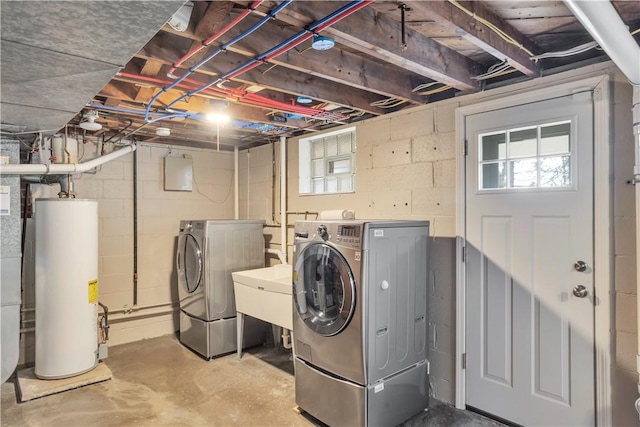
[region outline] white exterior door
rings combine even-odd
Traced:
[[[467,405],[522,425],[595,425],[593,235],[593,112],[591,91],[570,96],[468,116],[465,121],[468,152],[466,159],[466,401]]]

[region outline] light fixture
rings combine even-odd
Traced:
[[[89,110],[83,114],[83,118],[85,121],[80,122],[79,126],[83,129],[89,131],[96,131],[101,129],[103,126],[95,121],[98,119],[98,112],[94,110]]]
[[[206,119],[211,122],[219,124],[226,123],[230,122],[230,117],[226,114],[218,112],[213,112],[206,114]]]
[[[313,36],[312,48],[319,51],[327,50],[333,48],[336,42],[331,38],[325,36],[317,35],[317,34]]]
[[[305,96],[299,96],[296,98],[296,102],[299,104],[308,104],[312,103],[313,100],[309,97]]]
[[[170,136],[170,128],[162,127],[158,127],[157,129],[156,127],[155,133],[157,136],[166,137]]]

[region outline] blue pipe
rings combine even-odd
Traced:
[[[169,85],[165,87],[155,95],[151,99],[145,110],[145,120],[148,121],[148,118],[151,107],[159,97],[163,93],[171,89],[182,82],[204,64],[222,52],[226,51],[226,49],[254,32],[268,21],[273,18],[283,9],[290,4],[294,0],[285,0],[276,7],[247,30],[221,46],[193,66],[189,68],[187,72]],[[167,107],[168,108],[185,98],[193,94],[189,93],[183,95],[170,103]]]
[[[212,86],[223,81],[230,76],[240,72],[257,62],[261,62],[266,57],[290,43],[295,41],[306,34],[315,30],[336,16],[356,6],[362,2],[362,0],[359,0],[351,2],[323,18],[309,25],[308,27],[292,36],[283,42],[251,59],[245,63],[235,68],[228,72],[223,74],[215,80],[183,95],[170,103],[167,107],[168,108],[183,99],[187,97],[195,95]]]

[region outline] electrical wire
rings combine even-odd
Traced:
[[[418,92],[418,94],[423,96],[430,95],[446,91],[447,90],[452,89],[452,87],[448,85],[444,85],[444,86],[430,90]]]
[[[484,18],[478,16],[463,6],[456,0],[449,0],[450,3],[477,21],[485,25],[503,39],[509,43],[517,47],[522,50],[530,56],[534,56],[533,53],[512,37],[504,31]]]
[[[388,108],[393,108],[401,105],[406,103],[407,101],[400,99],[391,97],[389,98],[388,98],[376,101],[370,103],[371,106],[373,106],[385,109]]]
[[[534,56],[531,57],[531,59],[537,61],[541,59],[550,58],[560,58],[574,55],[582,53],[598,47],[598,42],[592,41],[572,48],[561,51],[553,52],[549,52]]]
[[[471,79],[481,81],[485,80],[505,74],[507,74],[507,71],[512,72],[517,71],[508,64],[506,60],[500,62],[493,65],[484,73],[477,76],[472,76]],[[508,71],[511,69],[513,71]]]
[[[637,29],[631,32],[632,37],[633,36],[639,33],[640,33],[640,28],[637,28]]]
[[[442,92],[452,88],[451,86],[443,84],[439,82],[433,82],[421,84],[412,89],[412,92],[416,92],[420,95],[424,96]],[[443,85],[443,86],[429,90],[423,90],[438,85]]]
[[[233,179],[233,172],[231,172],[231,176],[230,183],[227,193],[223,201],[217,201],[208,196],[202,192],[200,190],[195,175],[195,173],[192,175],[195,186],[196,192],[215,204],[219,204],[220,205],[226,203],[230,196],[233,185],[234,180]]]

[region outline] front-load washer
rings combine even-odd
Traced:
[[[293,323],[296,402],[299,407],[321,421],[332,426],[349,425],[396,425],[424,409],[428,405],[427,319],[428,243],[429,225],[427,221],[315,221],[296,221],[293,281],[295,306]]]
[[[263,233],[264,221],[246,220],[185,220],[180,222],[180,228],[176,256],[176,266],[178,278],[178,292],[180,303],[180,340],[185,345],[208,359],[215,356],[236,351],[236,314],[232,272],[264,267],[264,238]],[[243,346],[247,347],[263,343],[266,337],[266,324],[256,319],[246,319]]]

